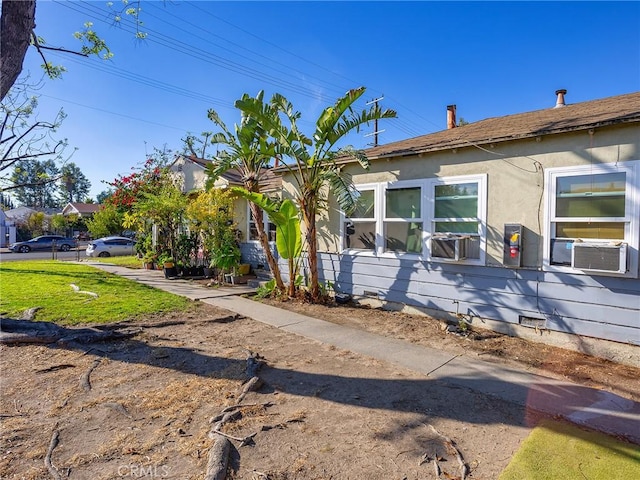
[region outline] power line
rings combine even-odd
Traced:
[[[158,44],[177,52],[204,62],[218,66],[230,71],[282,88],[287,88],[301,95],[316,99],[320,96],[314,95],[306,89],[292,82],[275,77],[267,73],[247,67],[236,62],[184,42],[174,37],[169,36],[150,28],[144,29],[148,35],[145,41]],[[101,10],[92,4],[83,1],[81,2],[66,3],[55,2],[65,7],[88,16],[103,23],[107,23]],[[134,34],[136,30],[126,18],[118,23],[124,31]],[[80,6],[85,8],[78,8]]]
[[[151,29],[145,29],[151,34],[148,40],[177,52],[221,67],[233,72],[280,87],[292,89],[296,93],[315,99],[328,101],[328,97],[320,93],[314,93],[305,88],[286,80],[275,77],[259,70],[253,69],[224,58]],[[217,104],[226,107],[230,106],[225,101],[211,97],[206,97],[192,91],[153,80],[120,69],[118,73],[112,72],[107,72],[149,86],[188,97]],[[104,23],[110,23],[105,19],[108,18],[100,8],[85,2],[80,2],[85,9],[79,8],[77,3],[64,2],[66,3],[54,2],[65,7],[88,16]],[[400,115],[399,118],[394,119],[393,127],[411,136],[415,136],[419,134],[412,124],[405,122]],[[283,49],[272,43],[224,20],[220,20],[293,56],[303,60],[334,75],[340,76],[329,70]],[[137,27],[131,20],[124,18],[117,24],[126,32],[135,33]],[[240,48],[279,64],[283,64],[256,53],[239,45]],[[215,18],[220,18],[188,2],[189,4]],[[177,26],[154,15],[153,16],[175,28]],[[195,25],[175,15],[173,17],[191,25]],[[199,28],[213,36],[209,30]],[[316,78],[303,72],[296,70],[312,78]],[[92,65],[90,67],[106,71]],[[196,38],[204,39],[194,34]]]
[[[66,99],[61,98],[45,94],[39,94],[40,96],[49,98],[90,109],[113,115],[122,117],[141,122],[146,123],[153,125],[176,130],[180,131],[184,133],[189,133],[189,131],[185,129],[156,122],[135,117],[125,114],[115,112],[97,107],[84,104]]]
[[[115,66],[111,63],[105,63],[105,61],[93,58],[82,59],[78,59],[74,57],[68,57],[60,53],[52,52],[51,55],[58,57],[64,58],[65,64],[69,61],[110,75],[128,80],[132,82],[147,86],[174,94],[200,101],[205,103],[218,105],[227,108],[233,108],[228,101],[206,95],[148,77],[143,76],[135,73]]]

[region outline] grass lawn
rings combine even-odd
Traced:
[[[640,447],[623,442],[604,434],[584,429],[569,424],[547,420],[538,425],[523,443],[499,478],[499,480],[583,480],[640,479]]]
[[[106,263],[125,267],[130,268],[142,268],[142,260],[133,254],[132,256],[125,256],[103,257],[95,257],[87,258],[86,261]]]
[[[35,319],[41,321],[50,321],[67,325],[86,323],[103,323],[131,319],[144,314],[188,309],[191,303],[188,299],[155,289],[97,269],[87,265],[57,261],[18,261],[0,263],[0,314],[17,319],[24,310],[34,307],[42,307],[37,313]],[[72,284],[76,285],[80,290],[96,293],[97,297],[73,291]]]

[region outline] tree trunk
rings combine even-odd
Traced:
[[[274,256],[269,245],[268,237],[264,230],[263,213],[261,209],[257,205],[250,201],[250,207],[256,227],[261,245],[265,253],[268,265],[275,280],[277,288],[281,292],[285,292],[286,290],[277,261]]]
[[[310,280],[310,291],[312,302],[318,302],[320,298],[319,277],[318,271],[317,248],[316,210],[310,201],[309,203],[305,204],[303,209],[307,228],[306,236],[308,247],[309,267],[311,279]]]
[[[35,14],[36,0],[2,0],[2,9],[0,21],[1,26],[0,37],[0,102],[4,98],[22,71],[24,58],[30,43],[31,34],[35,28]]]

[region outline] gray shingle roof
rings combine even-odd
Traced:
[[[100,210],[102,206],[101,204],[91,204],[85,203],[73,202],[68,205],[72,206],[81,214],[92,214]]]
[[[369,159],[403,156],[469,146],[494,143],[587,129],[616,124],[640,122],[640,92],[628,94],[541,110],[499,117],[490,118],[462,126],[367,149],[365,151]]]

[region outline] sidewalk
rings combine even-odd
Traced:
[[[208,288],[183,280],[166,280],[161,271],[147,270],[135,270],[96,262],[90,264],[101,269],[162,290],[229,310],[288,332],[404,367],[423,374],[431,379],[466,388],[518,404],[527,409],[565,418],[575,423],[617,436],[622,436],[640,445],[640,404],[612,393],[545,377],[491,363],[474,358],[460,356],[320,320],[256,302],[240,296],[255,291],[247,286],[236,285],[232,287]]]

